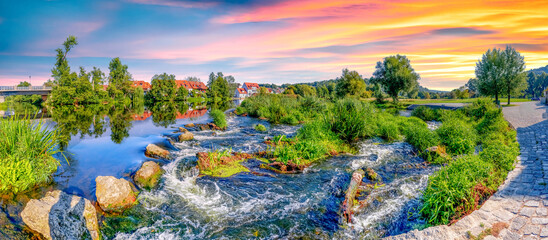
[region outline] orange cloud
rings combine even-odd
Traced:
[[[380,61],[385,56],[399,53],[407,55],[416,69],[422,76],[423,85],[449,89],[465,82],[474,75],[475,63],[488,48],[503,47],[508,44],[513,46],[526,56],[528,68],[543,66],[547,64],[548,42],[548,23],[546,15],[548,4],[544,1],[472,1],[468,0],[450,1],[393,1],[389,2],[367,1],[332,1],[304,0],[302,1],[285,1],[269,6],[264,6],[215,18],[212,22],[216,24],[238,24],[264,22],[280,22],[283,26],[278,29],[236,37],[223,43],[218,42],[200,47],[199,51],[213,52],[222,57],[246,56],[251,58],[278,57],[321,57],[332,56],[332,60],[310,64],[306,62],[279,67],[280,70],[296,70],[303,68],[321,71],[331,71],[345,67],[354,67],[365,76],[371,75],[376,61]],[[451,83],[443,86],[444,81]]]

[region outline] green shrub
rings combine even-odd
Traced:
[[[289,125],[295,125],[299,124],[299,122],[295,116],[293,115],[289,115],[282,117],[280,121],[281,123]]]
[[[475,145],[474,137],[476,129],[480,135],[483,150],[477,155],[470,154],[460,157],[456,160],[448,162],[448,165],[430,177],[428,185],[423,196],[424,203],[420,211],[422,215],[427,221],[429,225],[447,224],[478,208],[483,201],[493,194],[506,177],[508,172],[513,169],[516,158],[519,154],[519,145],[516,140],[516,131],[509,128],[507,123],[504,119],[501,111],[490,100],[480,99],[463,110],[441,112],[442,126],[436,131],[442,143],[455,154],[472,153]]]
[[[424,152],[427,148],[438,145],[439,140],[436,134],[425,126],[419,125],[415,125],[417,126],[412,126],[408,127],[404,133],[407,142],[412,145],[420,152]]]
[[[254,126],[254,129],[258,131],[263,132],[267,131],[266,127],[265,126],[261,124],[258,124]]]
[[[475,119],[479,119],[483,117],[488,111],[500,109],[497,106],[491,99],[487,98],[478,98],[477,100],[473,102],[465,108],[466,113]]]
[[[235,112],[237,115],[241,115],[245,113],[246,113],[246,112],[245,108],[244,108],[240,106],[238,106],[235,110]]]
[[[474,129],[466,123],[462,121],[454,120],[442,122],[442,124],[436,131],[442,144],[447,147],[448,152],[456,155],[467,154],[473,153],[477,144],[477,135]]]
[[[417,117],[425,121],[427,121],[438,120],[439,116],[437,111],[433,109],[426,106],[419,106],[412,111],[411,115],[415,117]]]
[[[210,111],[210,116],[212,117],[213,121],[213,123],[219,127],[219,128],[224,129],[227,127],[227,123],[225,113],[218,109],[214,109]]]
[[[378,135],[384,139],[390,141],[394,141],[400,139],[400,135],[399,126],[395,121],[383,121],[378,123]]]
[[[404,134],[405,135],[409,128],[420,127],[422,127],[427,128],[428,126],[424,121],[419,118],[415,117],[409,117],[398,116],[395,120],[398,124],[400,132]]]
[[[351,142],[363,137],[370,136],[374,134],[369,127],[368,121],[374,113],[374,112],[370,105],[366,104],[354,99],[345,99],[336,101],[331,110],[331,114],[328,120],[331,130],[338,135],[340,139]]]
[[[58,147],[59,140],[59,133],[58,129],[50,130],[40,121],[36,122],[28,118],[20,119],[15,115],[7,119],[0,119],[0,160],[0,176],[2,176],[0,182],[0,192],[6,192],[17,193],[34,186],[48,181],[50,177],[57,169],[59,161],[52,156],[60,151]]]
[[[519,149],[515,145],[511,146],[506,145],[502,142],[497,142],[499,143],[489,145],[485,148],[483,150],[479,155],[482,160],[494,164],[498,168],[502,169],[506,173],[510,171],[514,168],[514,164],[519,153]]]
[[[484,136],[488,135],[493,132],[497,133],[501,133],[506,132],[508,126],[508,122],[504,118],[501,109],[495,109],[484,112],[484,116],[482,117],[476,127],[479,135]]]
[[[481,160],[479,156],[475,155],[466,155],[457,159],[431,176],[427,187],[424,193],[423,198],[424,203],[420,211],[430,225],[448,224],[452,220],[458,218],[477,207],[476,197],[485,198],[486,192],[479,191],[485,187],[489,191],[494,191],[501,182],[501,178],[493,173],[494,169],[492,164]],[[475,189],[480,183],[482,187]]]

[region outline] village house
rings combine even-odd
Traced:
[[[245,82],[243,85],[243,87],[246,91],[247,92],[247,96],[251,96],[258,93],[260,87],[259,86],[257,83],[251,83]]]
[[[189,81],[185,80],[175,80],[177,88],[184,87],[189,91],[194,90],[201,91],[199,92],[204,92],[207,90],[207,86],[202,82]]]
[[[132,86],[135,87],[141,87],[143,89],[144,93],[147,93],[151,88],[151,84],[147,82],[139,80],[140,81],[133,81]]]
[[[234,97],[237,98],[241,99],[249,97],[248,96],[248,95],[247,91],[243,88],[236,88]]]

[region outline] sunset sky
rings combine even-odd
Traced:
[[[235,77],[237,82],[281,83],[311,82],[339,77],[343,68],[354,69],[365,77],[370,77],[376,63],[384,57],[395,54],[407,55],[412,65],[421,77],[420,84],[431,89],[449,90],[461,86],[474,75],[475,63],[487,49],[510,44],[524,55],[528,69],[548,65],[548,2],[544,1],[472,1],[464,0],[400,1],[272,0],[221,1],[217,0],[189,1],[166,0],[86,1],[1,1],[0,8],[0,86],[16,84],[31,78],[33,85],[39,85],[50,77],[55,58],[55,51],[69,35],[76,35],[79,43],[69,55],[69,61],[75,72],[80,65],[89,70],[95,65],[107,73],[110,59],[118,56],[127,65],[135,80],[149,81],[153,75],[165,72],[175,74],[179,80],[189,76],[197,76],[206,81],[210,72],[221,72]]]

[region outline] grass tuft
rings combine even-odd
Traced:
[[[60,152],[58,145],[59,143],[59,131],[55,127],[52,131],[46,126],[42,120],[36,121],[30,119],[30,117],[19,118],[19,116],[13,116],[6,119],[0,119],[0,160],[0,176],[2,176],[0,183],[0,192],[5,192],[18,193],[39,184],[47,182],[52,174],[58,169],[59,161],[52,156]]]

